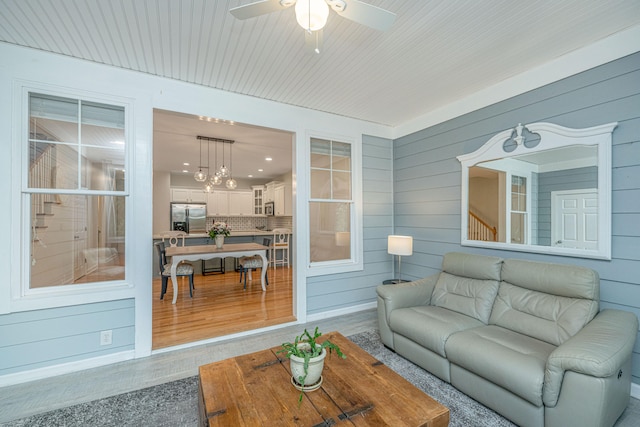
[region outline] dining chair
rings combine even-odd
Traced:
[[[289,249],[290,247],[289,242],[291,234],[291,230],[286,228],[277,228],[273,230],[273,241],[270,247],[270,264],[275,267],[279,264],[284,266],[285,264],[290,268],[289,253]],[[281,251],[282,256],[280,260],[279,258],[278,260],[277,251]]]
[[[261,257],[257,255],[249,257],[241,257],[238,261],[239,268],[240,274],[240,279],[241,283],[244,275],[244,289],[246,289],[246,277],[248,272],[250,274],[252,269],[257,269],[263,267],[263,262]],[[269,238],[263,238],[263,244],[267,249],[267,263],[269,258],[268,253],[270,249],[271,239]],[[267,267],[267,271],[265,275],[265,280],[267,286],[268,284],[268,264]]]
[[[180,246],[185,247],[185,239],[188,234],[183,231],[179,230],[166,231],[161,233],[160,235],[166,248],[166,243],[168,243],[170,247],[176,247]],[[190,265],[193,269],[193,265],[191,262],[183,261],[180,264]],[[165,243],[166,238],[167,242]],[[203,263],[204,268],[204,260]]]
[[[158,259],[159,269],[162,280],[162,286],[160,299],[163,299],[165,293],[166,293],[168,281],[171,276],[171,264],[167,262],[166,255],[165,244],[163,241],[154,243]],[[180,277],[189,276],[189,286],[190,296],[193,297],[194,283],[194,271],[192,265],[180,263],[177,267],[176,276]]]
[[[170,246],[173,247],[181,246],[185,246],[185,239],[187,234],[183,231],[178,230],[174,231],[166,231],[161,233],[162,242],[165,242],[165,238]]]

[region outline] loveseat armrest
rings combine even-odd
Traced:
[[[379,328],[382,341],[387,347],[394,348],[393,339],[393,334],[390,327],[390,315],[393,310],[422,305],[429,305],[431,300],[431,295],[440,274],[436,274],[419,280],[391,285],[380,285],[376,288],[377,296],[377,312]]]
[[[567,370],[599,378],[604,378],[616,375],[624,363],[631,356],[639,327],[638,318],[633,313],[619,310],[608,309],[602,311],[575,335],[554,350],[549,357],[546,366],[543,394],[543,401],[546,407],[555,407],[558,401],[564,375]]]

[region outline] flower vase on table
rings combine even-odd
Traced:
[[[224,241],[224,237],[230,235],[230,227],[224,222],[214,222],[212,227],[208,233],[210,238],[214,239],[217,248],[219,249],[223,248]]]

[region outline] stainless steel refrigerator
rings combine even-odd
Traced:
[[[206,233],[206,204],[190,203],[171,203],[171,230],[177,230],[184,231],[188,233]]]

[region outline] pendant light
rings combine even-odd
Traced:
[[[232,190],[236,188],[237,184],[236,180],[233,179],[231,174],[231,170],[229,170],[229,178],[226,182],[225,184],[227,188]],[[232,162],[232,153],[233,145],[231,145],[230,150],[230,164],[231,168],[233,167]]]
[[[199,169],[194,175],[194,179],[198,182],[202,182],[206,181],[207,177],[206,173],[202,171],[202,139],[198,138],[200,139],[200,156]]]
[[[218,169],[218,173],[222,179],[229,176],[230,172],[229,168],[227,168],[224,164],[225,154],[225,150],[224,150],[226,142],[223,142],[223,151],[222,164],[219,170]]]
[[[209,193],[213,192],[213,188],[214,186],[210,179],[205,184],[203,188],[204,193]],[[207,171],[211,170],[210,167],[210,142],[208,139],[207,144]]]
[[[218,171],[217,171],[212,175],[211,174],[209,183],[210,182],[212,186],[222,185],[222,179],[220,176]],[[217,169],[217,162],[218,164],[217,158],[217,154],[218,140],[215,140],[215,157],[214,170]]]

